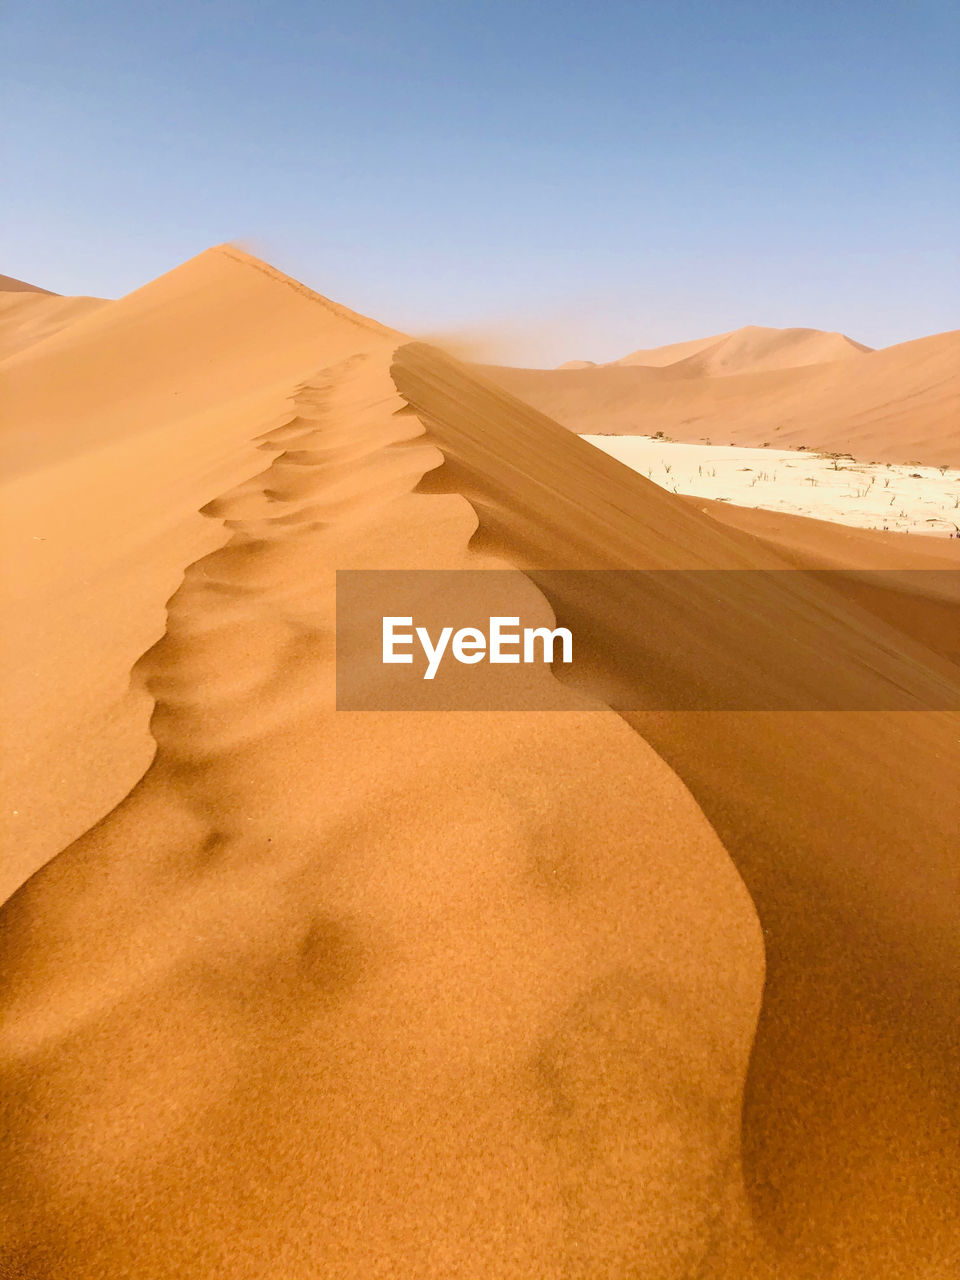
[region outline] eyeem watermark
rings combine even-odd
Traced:
[[[336,705],[342,711],[456,711],[581,710],[607,706],[619,711],[883,711],[960,710],[960,627],[960,574],[952,569],[848,574],[826,570],[470,570],[343,570],[337,572]],[[885,622],[886,614],[922,619],[928,609],[927,635],[923,642]]]
[[[412,664],[414,660],[412,649],[415,642],[420,645],[427,662],[422,679],[433,680],[445,655],[449,652],[457,663],[473,665],[486,660],[493,664],[519,665],[539,662],[551,665],[558,660],[567,664],[573,662],[573,639],[571,631],[564,627],[520,627],[520,616],[494,616],[489,618],[488,633],[477,627],[463,627],[455,631],[452,626],[442,627],[434,641],[426,626],[413,626],[413,616],[388,616],[382,618],[382,660],[384,664]],[[555,655],[558,641],[561,655]]]

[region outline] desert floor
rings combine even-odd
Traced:
[[[789,513],[869,529],[956,536],[960,533],[960,470],[901,463],[871,463],[805,451],[668,442],[647,436],[586,435],[582,438],[669,491],[742,506]]]

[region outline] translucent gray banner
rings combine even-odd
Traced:
[[[337,572],[337,708],[344,711],[397,710],[582,710],[601,702],[620,710],[826,711],[960,710],[960,572],[944,571],[659,570],[541,571],[488,570],[364,571]]]

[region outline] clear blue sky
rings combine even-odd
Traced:
[[[382,2],[206,0],[35,0],[5,8],[6,185],[2,270],[60,292],[119,295],[214,243],[235,238],[324,293],[409,332],[501,331],[515,362],[615,357],[629,350],[753,323],[837,328],[876,346],[960,325],[957,245],[960,10],[951,0],[675,0],[671,3],[412,0]]]

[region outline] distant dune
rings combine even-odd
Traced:
[[[872,349],[841,334],[801,328],[782,329],[748,326],[740,329],[706,338],[653,349],[636,351],[614,362],[618,366],[670,367],[686,376],[720,376],[799,367],[848,359]]]
[[[63,297],[7,276],[0,275],[0,361],[38,342],[103,304],[103,300],[89,297]]]
[[[807,393],[845,422],[882,395],[925,407],[931,438],[956,334],[807,368],[693,378],[641,367],[485,374],[331,301],[245,253],[221,246],[36,342],[5,360],[3,555],[6,888],[0,942],[4,987],[0,1272],[27,1277],[261,1280],[630,1277],[652,1280],[851,1280],[948,1275],[959,1246],[958,1015],[956,715],[919,709],[960,689],[960,670],[939,637],[957,602],[895,576],[862,583],[862,569],[952,569],[957,545],[922,546],[710,507],[659,490],[505,388],[511,377],[584,413],[627,415],[627,397],[667,406],[688,387],[733,417],[762,382],[797,411]],[[337,712],[336,571],[346,569],[512,569],[589,651],[580,709],[564,712]],[[752,656],[745,678],[757,693],[828,705],[822,682],[885,693],[891,712],[643,712],[667,685],[693,688],[724,654],[730,625]],[[661,631],[644,630],[649,601],[638,578],[619,591],[549,585],[544,570],[717,570],[683,579]],[[830,673],[808,641],[819,626],[837,643]],[[778,570],[758,600],[737,570]],[[780,662],[784,630],[798,639],[792,663]],[[797,568],[841,568],[832,585]]]
[[[51,291],[27,283],[16,278],[0,274],[0,292],[26,292],[54,296]]]
[[[724,333],[648,349],[640,349],[609,363],[627,366],[634,365],[663,368],[680,362],[723,343],[726,339],[735,335],[732,331]]]
[[[91,297],[64,297],[39,291],[19,291],[7,292],[0,290],[0,361],[30,347],[66,327],[75,321],[105,305],[105,300]]]
[[[681,441],[805,448],[847,453],[868,461],[920,462],[931,465],[960,465],[960,330],[873,351],[861,350],[848,339],[807,330],[756,331],[764,333],[815,335],[781,351],[775,343],[754,345],[747,339],[752,330],[741,330],[720,342],[661,365],[624,362],[576,370],[542,370],[486,367],[484,372],[505,388],[580,434],[655,434],[659,432]],[[761,361],[754,371],[737,372],[722,363],[725,349],[735,358]],[[823,363],[799,360],[828,348],[834,353]],[[836,340],[850,344],[846,358],[836,359]],[[797,360],[795,366],[777,360]]]

